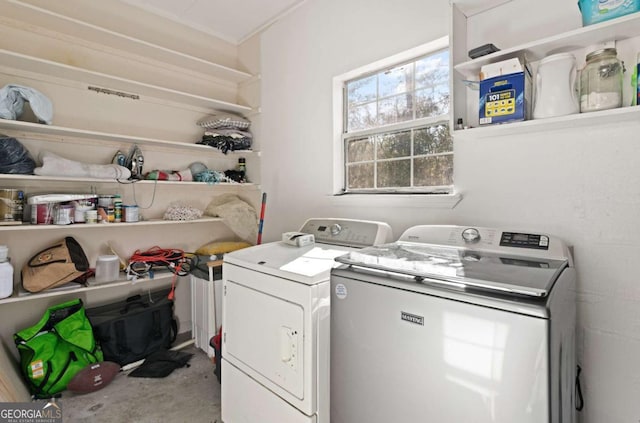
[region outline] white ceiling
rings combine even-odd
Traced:
[[[237,44],[269,25],[279,18],[304,2],[306,0],[183,0],[179,1],[171,0],[122,0],[125,2],[161,16],[168,18],[233,43]]]

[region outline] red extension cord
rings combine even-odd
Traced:
[[[155,246],[146,251],[136,250],[130,258],[130,263],[135,262],[146,263],[152,265],[157,265],[169,267],[174,274],[172,281],[172,287],[168,297],[169,300],[174,300],[175,294],[175,284],[179,273],[185,260],[185,254],[183,250],[179,249],[163,249],[157,246]]]

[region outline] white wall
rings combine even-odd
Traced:
[[[411,225],[432,223],[494,226],[554,233],[575,247],[575,262],[578,273],[578,358],[583,370],[583,387],[586,405],[580,416],[582,422],[630,422],[640,420],[640,377],[640,314],[637,310],[640,293],[636,286],[635,266],[640,250],[640,230],[637,224],[640,201],[640,172],[637,136],[640,124],[616,125],[587,130],[576,129],[540,134],[455,142],[455,185],[464,197],[454,209],[402,205],[391,202],[358,206],[332,198],[332,78],[355,68],[445,35],[448,29],[448,2],[415,0],[392,2],[384,0],[308,0],[304,5],[265,31],[262,36],[261,60],[262,82],[262,186],[268,197],[265,225],[265,240],[277,240],[283,231],[297,229],[309,217],[331,216],[382,220],[391,223],[396,237]]]

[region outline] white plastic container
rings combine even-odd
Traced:
[[[533,118],[536,119],[576,114],[580,112],[580,106],[578,100],[578,92],[577,69],[575,56],[570,53],[560,53],[546,57],[540,61],[537,72],[535,82],[535,103],[533,113]]]
[[[0,245],[0,299],[8,297],[12,295],[13,291],[13,276],[14,270],[12,264],[8,260],[8,247],[5,245]]]
[[[119,276],[119,261],[118,256],[114,255],[99,255],[96,260],[95,281],[97,283],[101,283],[114,281],[118,280]]]

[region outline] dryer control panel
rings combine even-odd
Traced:
[[[392,242],[392,234],[390,226],[384,222],[331,218],[314,218],[306,221],[300,230],[300,232],[314,235],[316,243],[323,243],[351,247],[363,247],[377,245]]]

